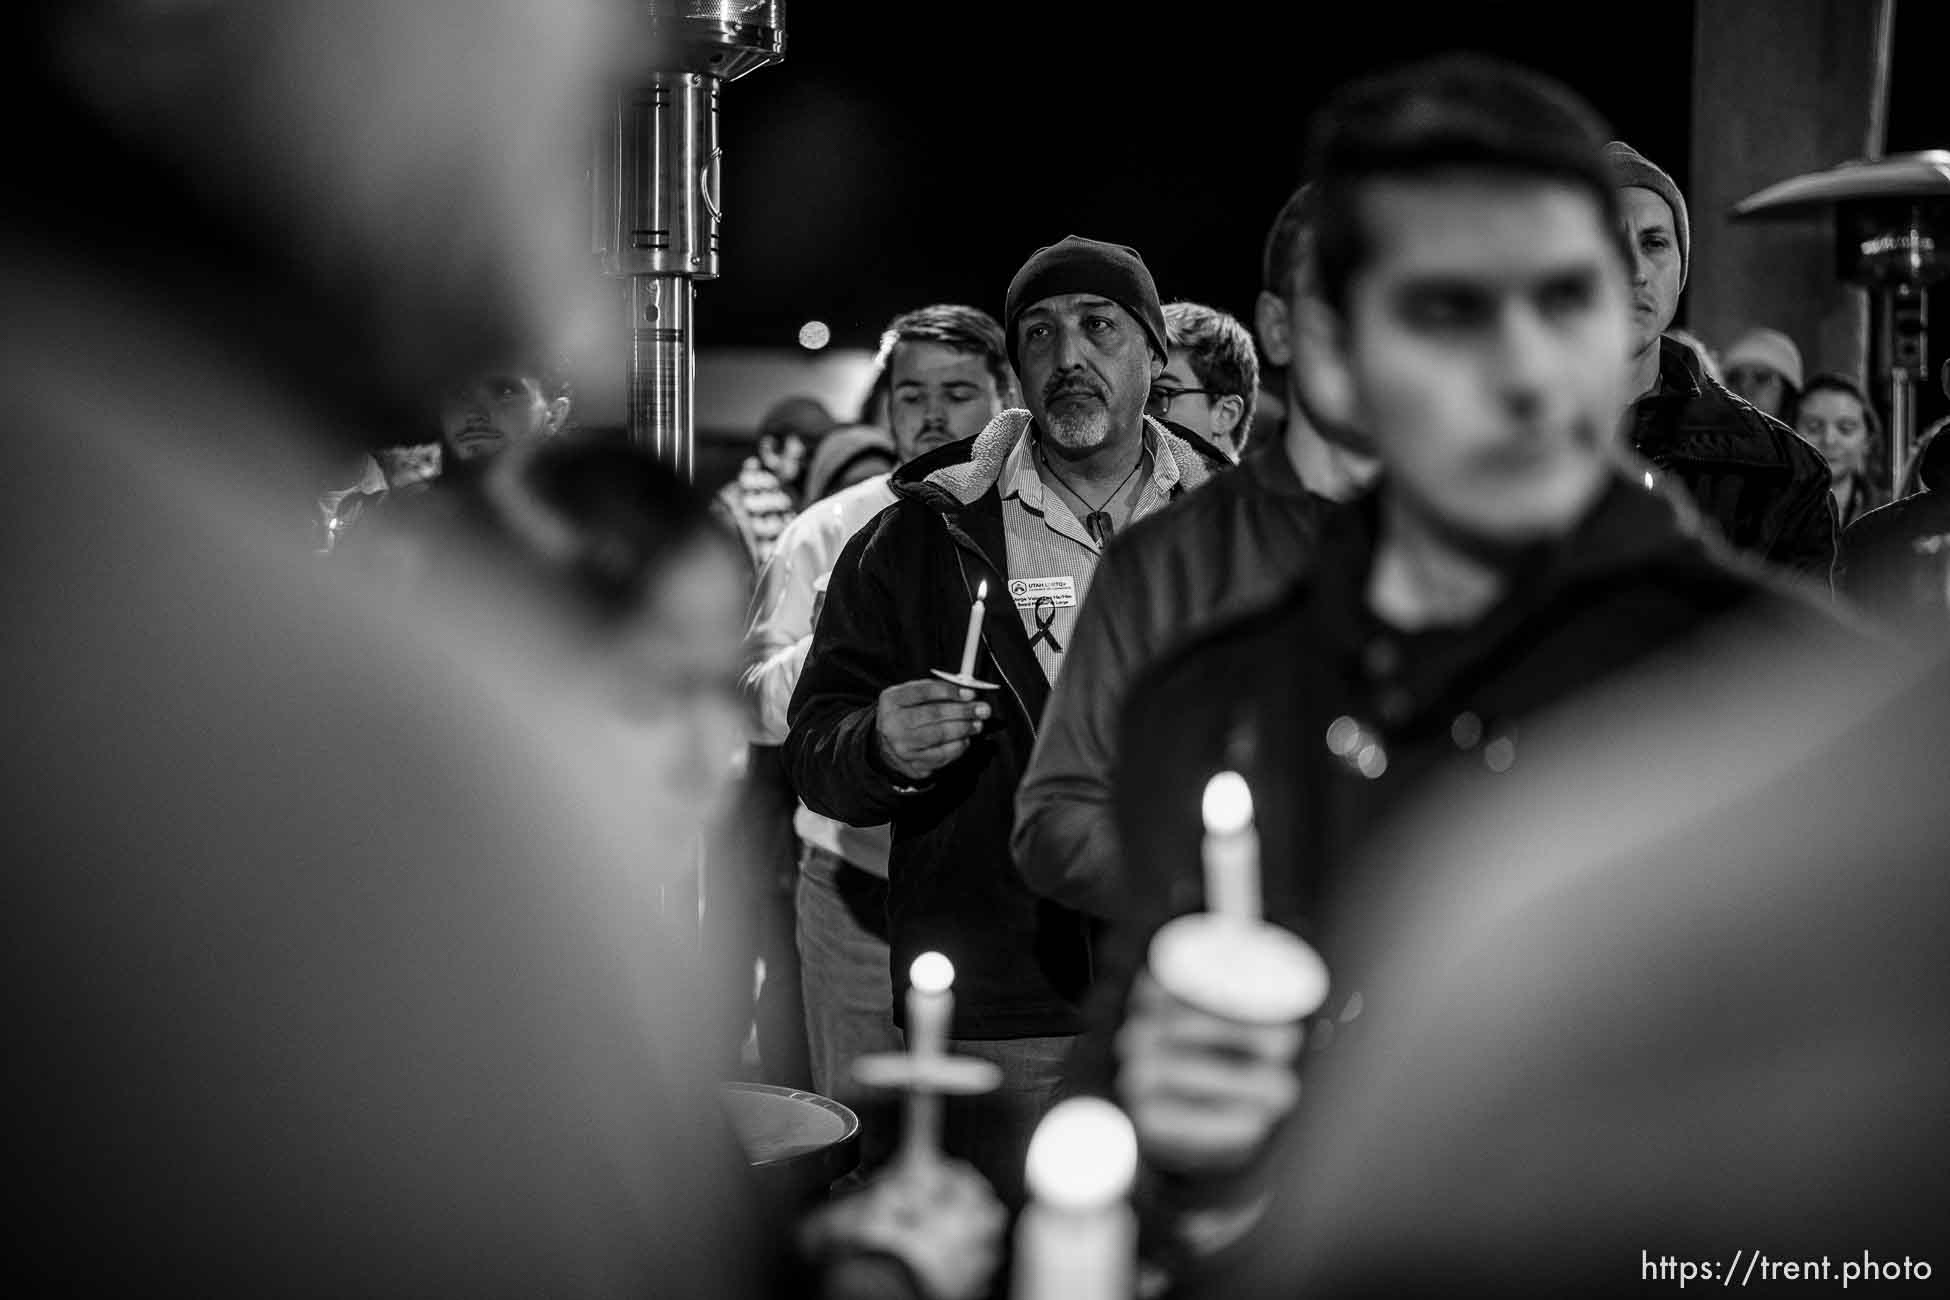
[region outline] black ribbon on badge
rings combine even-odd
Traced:
[[[1054,598],[1047,596],[1038,596],[1032,608],[1032,615],[1036,624],[1036,630],[1030,641],[1032,652],[1040,642],[1047,640],[1054,653],[1063,654],[1063,646],[1054,634],[1053,626],[1057,605]]]

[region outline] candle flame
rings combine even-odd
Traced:
[[[982,601],[986,599],[986,580],[985,578],[978,584],[977,600]]]
[[[1253,824],[1254,810],[1250,788],[1238,772],[1222,771],[1212,776],[1205,789],[1202,805],[1203,820],[1208,833],[1219,834],[1235,833],[1249,828]]]
[[[954,968],[949,959],[939,952],[929,951],[916,957],[910,967],[910,984],[924,993],[941,993],[949,990],[954,978]]]
[[[1083,1096],[1066,1099],[1052,1108],[1035,1130],[1028,1151],[1025,1176],[1029,1190],[1039,1204],[1083,1211],[1107,1207],[1127,1198],[1135,1178],[1138,1156],[1134,1127],[1119,1107],[1099,1098]]]

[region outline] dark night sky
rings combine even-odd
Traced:
[[[1620,135],[1685,181],[1688,156],[1693,3],[1663,0],[1615,9],[1618,22],[1599,28],[1600,7],[1567,3],[1468,4],[1433,13],[1389,5],[1336,5],[1330,35],[1318,5],[1237,3],[1120,5],[1002,0],[959,7],[792,0],[786,61],[726,86],[722,102],[724,210],[722,278],[697,286],[698,337],[714,346],[791,346],[802,321],[825,319],[840,346],[870,346],[892,314],[927,301],[964,300],[998,314],[1009,277],[1031,250],[1071,233],[1132,244],[1147,258],[1164,296],[1203,300],[1250,319],[1260,244],[1272,216],[1297,181],[1300,131],[1309,113],[1339,81],[1410,57],[1463,48],[1501,55],[1557,76],[1584,94]]]

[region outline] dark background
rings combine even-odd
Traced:
[[[964,6],[791,0],[785,61],[726,86],[722,101],[723,276],[697,286],[700,346],[794,346],[799,325],[816,318],[832,326],[834,346],[871,347],[890,316],[927,301],[966,301],[998,314],[1009,277],[1032,250],[1071,233],[1132,244],[1146,257],[1164,297],[1202,300],[1250,320],[1260,245],[1271,218],[1299,179],[1300,134],[1311,111],[1342,81],[1407,59],[1462,48],[1506,57],[1560,78],[1584,95],[1621,136],[1688,185],[1695,11],[1693,0],[1650,0],[1634,5],[1479,3],[1447,7],[1231,3],[1124,5],[1005,1]],[[1888,150],[1950,147],[1932,66],[1950,41],[1950,4],[1900,3]]]
[[[1414,57],[1463,48],[1504,56],[1561,78],[1586,96],[1619,134],[1686,183],[1694,5],[1666,0],[1612,8],[1580,4],[1464,4],[1433,11],[1394,5],[1160,4],[988,3],[963,7],[792,0],[785,61],[726,86],[721,109],[724,202],[722,278],[698,285],[697,316],[700,345],[791,346],[804,320],[826,320],[838,346],[871,346],[892,314],[929,301],[966,301],[999,315],[1009,277],[1033,249],[1073,233],[1135,245],[1151,267],[1164,297],[1202,300],[1250,320],[1260,246],[1269,222],[1298,181],[1301,134],[1309,114],[1342,80]]]

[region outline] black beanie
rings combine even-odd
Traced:
[[[1004,330],[1011,366],[1017,366],[1016,324],[1023,313],[1038,302],[1057,295],[1089,292],[1120,304],[1142,325],[1160,359],[1168,357],[1164,317],[1154,279],[1136,249],[1073,236],[1037,250],[1013,277],[1005,299]]]

